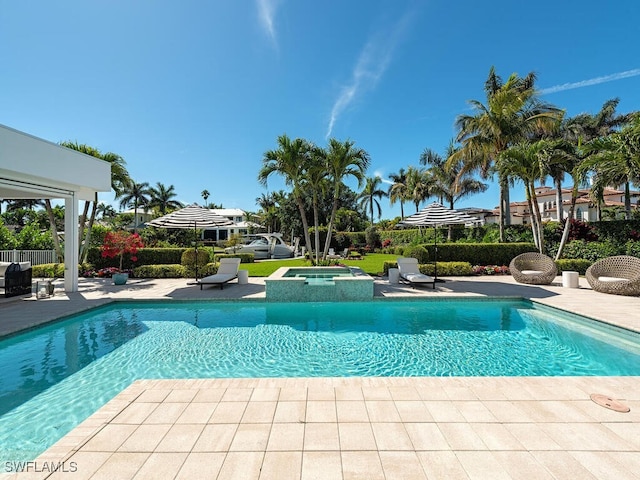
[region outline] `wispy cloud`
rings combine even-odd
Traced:
[[[546,88],[540,90],[540,94],[546,94],[559,92],[572,89],[580,88],[609,82],[631,77],[640,76],[640,68],[626,71],[577,82],[567,83]]]
[[[340,92],[332,107],[326,137],[329,138],[340,115],[348,108],[361,92],[373,89],[388,67],[392,59],[394,51],[402,39],[410,21],[413,12],[407,11],[390,29],[379,32],[368,40],[361,52],[355,65],[349,82],[341,88]]]
[[[259,19],[268,36],[275,45],[277,45],[277,39],[275,25],[274,23],[276,11],[282,0],[256,0]]]

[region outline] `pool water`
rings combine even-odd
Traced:
[[[0,454],[0,461],[32,460],[133,381],[144,378],[277,377],[336,376],[495,376],[640,375],[640,336],[523,301],[482,299],[458,301],[425,300],[352,302],[342,303],[187,302],[118,303],[0,341]]]

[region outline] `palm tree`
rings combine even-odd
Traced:
[[[329,180],[333,193],[333,199],[331,213],[327,230],[327,236],[323,253],[323,259],[328,253],[332,236],[339,199],[342,192],[345,187],[344,182],[345,178],[352,177],[356,179],[358,183],[358,187],[361,187],[367,169],[370,163],[370,156],[364,149],[354,148],[355,142],[348,140],[341,142],[331,137],[327,149],[320,151],[326,162],[326,170],[329,175]]]
[[[505,83],[495,72],[495,68],[491,67],[488,78],[485,83],[486,105],[476,100],[470,100],[470,104],[475,111],[473,115],[460,115],[456,120],[456,126],[459,132],[456,140],[463,145],[456,157],[465,158],[464,170],[480,170],[482,177],[487,178],[491,174],[493,166],[499,155],[508,148],[524,140],[533,133],[547,128],[560,117],[561,111],[554,107],[538,100],[534,86],[536,77],[533,72],[522,78],[513,73]],[[504,242],[504,226],[510,223],[509,196],[509,180],[499,173],[500,199],[500,240]]]
[[[429,148],[425,148],[420,157],[419,162],[421,165],[428,166],[427,173],[433,178],[434,182],[432,193],[438,196],[440,204],[444,203],[443,201],[442,188],[439,188],[438,184],[440,179],[444,173],[446,160],[440,155]]]
[[[391,207],[398,201],[400,202],[401,220],[404,220],[404,201],[408,198],[407,180],[407,176],[404,168],[401,168],[397,174],[390,174],[389,177],[393,183],[389,188],[388,193]]]
[[[433,178],[423,169],[421,169],[410,166],[407,171],[407,178],[406,182],[407,188],[407,198],[411,200],[414,204],[416,209],[416,214],[419,210],[419,207],[421,203],[431,196],[431,191],[434,185]]]
[[[618,132],[593,140],[588,147],[587,151],[592,152],[591,157],[583,162],[582,169],[595,172],[593,186],[594,190],[601,192],[608,186],[624,184],[625,206],[625,216],[628,221],[631,217],[630,183],[640,183],[640,115],[637,115],[630,124]]]
[[[205,208],[207,205],[207,199],[209,198],[210,194],[210,192],[206,189],[201,192],[201,196],[203,197],[204,203]]]
[[[304,204],[304,190],[305,168],[309,160],[311,148],[310,144],[305,140],[298,138],[292,141],[285,133],[277,138],[278,148],[274,150],[267,151],[263,154],[262,165],[258,175],[258,181],[266,187],[268,178],[271,174],[276,173],[284,177],[285,183],[292,188],[292,194],[299,210],[303,226],[306,248],[309,250],[312,246],[309,234],[309,229]]]
[[[379,176],[366,178],[365,186],[361,193],[357,197],[359,201],[359,206],[364,211],[369,211],[372,226],[374,222],[374,207],[377,211],[379,219],[381,215],[381,207],[378,199],[388,196],[386,192],[380,188],[382,180]]]
[[[544,239],[542,225],[542,219],[535,191],[535,181],[543,179],[545,175],[541,158],[544,151],[550,148],[550,142],[543,140],[533,143],[523,142],[512,146],[501,153],[496,162],[496,167],[500,175],[507,178],[517,178],[523,181],[525,186],[525,195],[529,208],[534,241],[540,253],[543,253],[544,245]]]
[[[99,203],[96,210],[98,215],[103,219],[107,218],[111,218],[115,217],[117,213],[115,209],[110,205],[102,202],[100,203]]]
[[[111,187],[114,191],[116,198],[120,195],[125,187],[131,180],[128,172],[126,168],[126,162],[122,157],[114,153],[110,152],[103,154],[97,149],[88,145],[70,141],[59,142],[61,146],[104,160],[110,164],[111,172]],[[80,219],[79,239],[81,247],[79,254],[79,258],[81,262],[86,262],[91,238],[92,227],[96,219],[98,200],[97,192],[92,203],[92,208],[87,229],[85,235],[84,230],[90,202],[86,202],[82,213]],[[56,245],[57,231],[55,225],[52,225],[52,231],[54,234],[54,246]],[[59,258],[63,258],[62,251],[58,245],[56,248],[56,252]],[[47,206],[47,212],[52,219],[52,214]],[[84,234],[84,242],[81,241]]]
[[[157,181],[156,186],[149,189],[150,195],[150,199],[149,206],[153,208],[157,208],[161,215],[165,215],[169,211],[171,211],[180,208],[184,205],[175,199],[176,195],[173,184],[168,187]]]
[[[125,187],[124,191],[116,198],[120,198],[120,207],[125,208],[133,206],[134,210],[134,233],[137,233],[138,221],[137,215],[138,207],[148,207],[150,202],[151,195],[151,191],[147,182],[138,183],[132,181]]]

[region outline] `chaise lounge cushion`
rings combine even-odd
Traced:
[[[419,267],[418,260],[414,258],[409,257],[407,258],[398,258],[397,262],[399,273],[399,280],[412,285],[412,286],[431,283],[435,290],[435,278],[420,272]]]
[[[217,273],[203,278],[198,281],[201,291],[204,285],[220,285],[221,290],[224,284],[236,278],[237,278],[239,267],[241,260],[240,258],[220,258],[220,264]]]

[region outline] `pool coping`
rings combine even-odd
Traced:
[[[485,445],[479,450],[417,451],[388,452],[379,449],[375,452],[364,452],[383,463],[393,454],[404,460],[392,466],[389,474],[426,455],[439,464],[471,476],[487,477],[478,473],[477,468],[489,468],[495,478],[523,478],[512,469],[517,456],[520,469],[534,468],[543,479],[551,476],[588,478],[631,477],[640,469],[640,398],[640,377],[385,377],[360,377],[348,380],[358,385],[351,388],[391,392],[395,381],[410,389],[428,383],[432,396],[439,396],[442,409],[453,404],[459,409],[479,400],[500,401],[506,388],[509,398],[526,397],[530,407],[542,417],[527,427],[535,430],[533,437],[552,433],[561,444],[545,451],[531,450],[513,452]],[[451,299],[461,293],[470,299],[479,300],[486,295],[509,298],[524,298],[534,303],[587,317],[592,320],[634,331],[640,330],[633,314],[640,305],[640,298],[626,298],[592,292],[582,277],[580,289],[564,289],[558,281],[547,287],[533,287],[516,284],[509,278],[475,278],[449,279],[434,292],[390,284],[384,279],[376,279],[376,295],[373,300]],[[77,294],[61,294],[44,301],[16,301],[0,304],[0,311],[10,312],[28,310],[41,322],[51,322],[47,317],[62,312],[67,316],[85,311],[95,304],[106,305],[114,301],[152,301],[166,299],[178,302],[203,299],[217,301],[263,301],[264,283],[261,279],[250,279],[254,286],[234,285],[223,290],[184,288],[181,281],[136,281],[126,289],[115,289],[104,281],[90,282],[85,290]],[[96,477],[113,475],[121,470],[109,470],[125,456],[140,458],[139,454],[118,452],[118,447],[109,452],[87,452],[81,447],[107,427],[120,428],[116,418],[145,393],[166,387],[168,382],[176,382],[171,389],[176,392],[204,384],[210,380],[141,380],[130,385],[75,429],[40,456],[38,462],[80,458],[99,462],[92,455],[98,453],[102,460],[95,468]],[[591,408],[586,393],[603,393],[629,402],[632,415],[625,417],[606,417],[612,422],[573,422],[572,418]],[[345,378],[295,379],[277,379],[288,392],[311,391],[316,382],[343,384]],[[614,430],[614,442],[626,441],[625,449],[617,451],[591,449],[572,443],[574,438],[593,443],[598,435],[610,436]],[[233,390],[246,380],[255,389],[269,388],[269,379],[216,379]],[[355,452],[327,452],[327,468],[337,459],[345,469]],[[144,464],[139,464],[127,478],[143,472],[165,452],[146,452]],[[472,433],[478,420],[469,414],[454,425]],[[306,461],[318,452],[295,451],[297,461]],[[229,451],[211,454],[229,460],[245,453]],[[247,452],[246,465],[250,464],[252,454],[260,455],[266,463],[272,452]],[[575,391],[575,383],[583,385],[579,398],[561,393],[567,389]],[[406,400],[396,400],[394,409],[400,408]],[[221,479],[228,471],[222,461]],[[611,415],[599,406],[598,415]],[[503,405],[505,414],[511,409],[508,403]],[[204,462],[199,468],[209,468],[210,463]],[[35,478],[46,478],[46,474],[35,474]],[[595,437],[585,436],[591,429]],[[476,397],[468,397],[470,388]],[[498,295],[506,291],[514,295]],[[499,422],[490,428],[500,428]],[[76,473],[73,478],[84,478]]]

